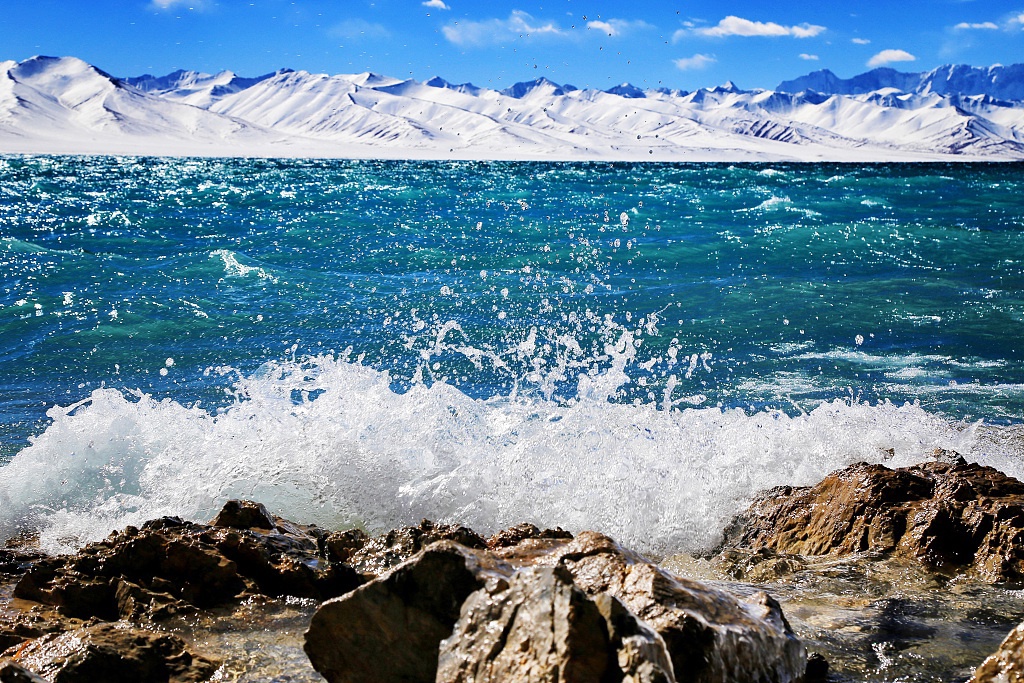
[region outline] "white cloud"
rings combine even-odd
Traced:
[[[819,59],[818,55],[803,53],[799,54],[800,59],[808,61],[818,61]]]
[[[468,46],[482,46],[505,42],[525,37],[548,36],[553,37],[569,35],[554,22],[540,22],[529,14],[519,10],[513,10],[508,19],[492,19],[480,21],[470,21],[454,22],[446,26],[442,30],[447,40],[453,44]]]
[[[876,54],[867,62],[867,66],[872,67],[876,67],[895,62],[901,62],[916,61],[916,57],[908,52],[897,49],[886,49]]]
[[[587,28],[600,31],[611,37],[618,37],[635,30],[651,28],[651,25],[642,20],[637,20],[633,21],[618,19],[610,19],[606,21],[595,20],[590,21],[586,24]]]
[[[717,61],[713,56],[702,54],[696,54],[691,57],[683,58],[674,60],[675,66],[681,70],[700,70]]]
[[[871,40],[863,38],[852,38],[851,42],[858,45],[866,45],[871,43]]]
[[[156,9],[161,10],[168,10],[179,6],[191,10],[202,10],[206,8],[207,0],[152,0],[151,6]]]
[[[739,36],[747,37],[762,36],[774,37],[787,36],[798,38],[807,38],[816,36],[825,31],[826,27],[807,23],[791,26],[785,26],[772,22],[757,22],[731,15],[721,20],[717,25],[713,27],[694,29],[693,32],[699,35],[710,37]]]
[[[962,22],[954,26],[954,30],[998,30],[999,26],[992,22],[972,23]]]
[[[426,7],[442,10],[451,10],[450,6],[446,4],[443,0],[427,0],[421,3],[421,4]]]
[[[378,39],[389,38],[391,35],[390,31],[383,25],[376,23],[372,23],[362,19],[357,18],[343,21],[333,26],[331,30],[331,34],[337,37],[348,39],[358,39],[365,38]]]

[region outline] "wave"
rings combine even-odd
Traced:
[[[811,485],[835,469],[860,460],[905,465],[929,459],[936,448],[957,450],[968,458],[1022,477],[1020,435],[979,423],[955,424],[912,403],[832,401],[795,416],[776,411],[751,412],[713,407],[671,407],[672,403],[618,403],[608,400],[626,379],[621,357],[602,373],[582,375],[576,397],[566,401],[518,394],[478,400],[443,382],[419,383],[397,392],[390,375],[345,357],[322,356],[270,363],[248,377],[219,367],[233,402],[217,409],[108,388],[98,389],[82,402],[49,410],[51,424],[0,471],[0,538],[25,529],[37,529],[48,552],[66,552],[119,528],[165,514],[207,520],[228,497],[262,500],[277,514],[334,528],[358,525],[375,532],[427,518],[466,524],[485,533],[522,521],[574,530],[599,529],[649,553],[712,549],[726,524],[759,491],[778,484]]]

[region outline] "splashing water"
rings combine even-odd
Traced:
[[[375,532],[428,517],[490,531],[521,521],[606,532],[647,552],[706,551],[753,494],[769,486],[813,484],[828,472],[858,460],[910,465],[945,447],[1019,477],[1022,472],[1024,405],[1024,253],[1018,233],[1024,217],[1024,173],[1017,167],[553,164],[4,157],[0,166],[0,346],[0,512],[0,536],[38,528],[48,550],[67,550],[118,527],[164,514],[208,519],[228,496],[261,499],[277,514],[336,527],[357,523]]]

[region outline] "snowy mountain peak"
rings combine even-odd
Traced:
[[[805,76],[781,83],[776,90],[792,93],[809,90],[831,95],[860,95],[889,88],[906,93],[952,95],[987,95],[998,100],[1011,101],[1024,100],[1024,63],[1009,66],[995,65],[988,67],[975,67],[967,65],[944,65],[928,72],[914,73],[903,73],[891,68],[878,68],[847,79],[840,78],[828,70],[815,71]]]
[[[521,82],[515,84],[501,91],[501,94],[518,99],[521,99],[530,95],[539,94],[547,96],[562,96],[578,89],[571,85],[560,85],[551,81],[545,77],[540,77],[531,81]]]
[[[627,82],[621,84],[605,90],[606,93],[617,95],[627,98],[642,98],[646,97],[645,91]]]

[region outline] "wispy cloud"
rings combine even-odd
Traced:
[[[421,4],[426,7],[442,10],[451,10],[450,6],[446,4],[443,0],[427,0],[421,3]]]
[[[152,0],[150,5],[154,8],[160,10],[171,10],[179,7],[191,10],[196,10],[201,11],[208,8],[209,2],[206,0]]]
[[[956,31],[969,30],[998,30],[999,26],[993,22],[972,23],[962,22],[953,27]]]
[[[546,36],[551,37],[567,36],[569,34],[552,21],[539,21],[524,11],[513,10],[508,19],[493,19],[478,21],[457,21],[444,26],[442,30],[447,40],[454,44],[464,46],[481,46],[499,44],[521,38]]]
[[[871,43],[871,39],[859,38],[852,38],[851,42],[858,45],[867,45]]]
[[[808,61],[818,61],[819,59],[818,55],[805,53],[802,53],[798,55],[800,59]]]
[[[344,20],[333,26],[330,32],[334,36],[351,40],[366,39],[380,39],[389,38],[391,35],[390,31],[384,26],[378,23],[372,23],[360,18]]]
[[[696,54],[691,57],[682,58],[674,60],[675,66],[681,70],[698,70],[706,68],[707,66],[716,62],[716,58],[710,55],[702,54]]]
[[[636,20],[610,19],[606,21],[600,20],[595,20],[589,21],[586,25],[588,29],[597,30],[607,34],[610,37],[620,37],[634,31],[652,28],[652,25],[642,20]]]
[[[816,36],[827,30],[824,26],[803,23],[798,25],[786,26],[773,22],[764,22],[754,21],[730,15],[721,20],[716,26],[690,29],[682,29],[673,36],[677,39],[688,33],[709,37],[739,36],[744,37],[783,37],[808,38]]]
[[[867,66],[872,67],[882,66],[890,63],[916,61],[916,57],[908,52],[900,49],[886,49],[876,54],[867,62]]]

